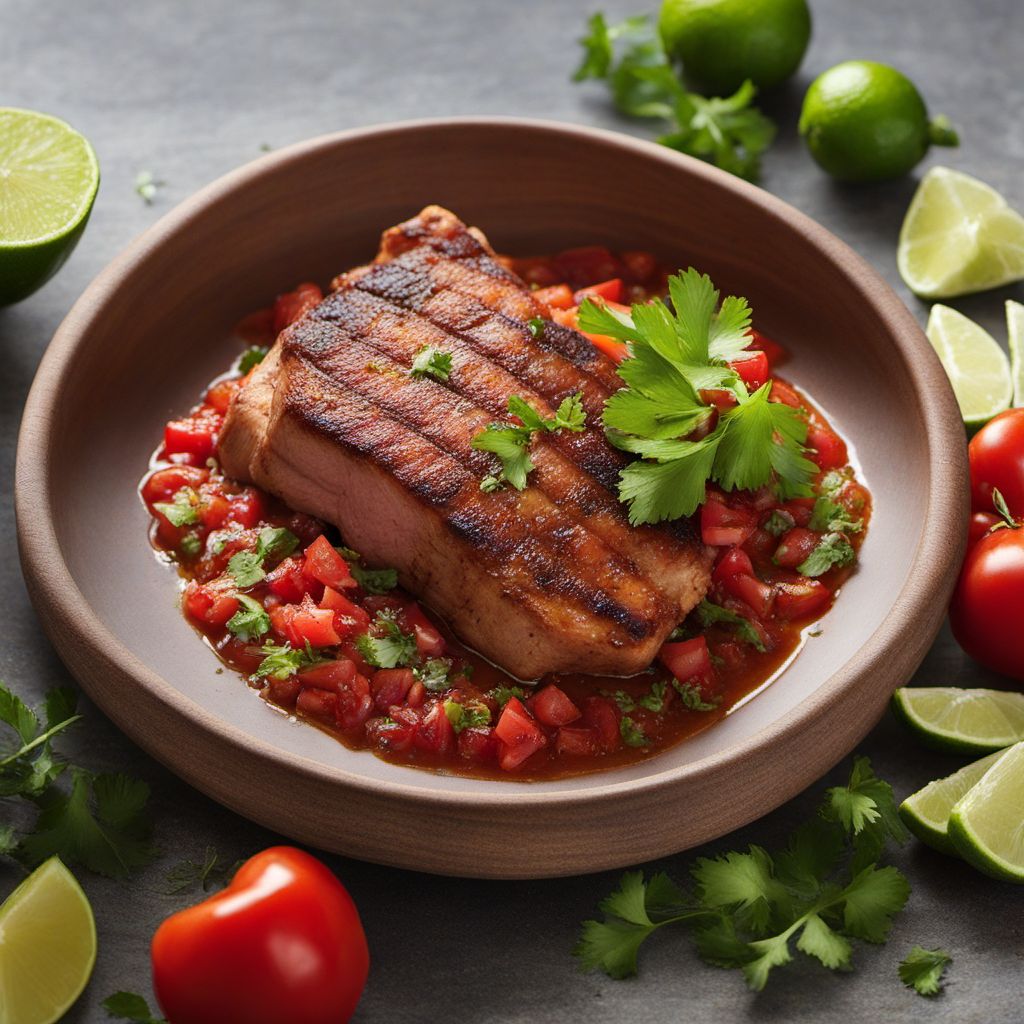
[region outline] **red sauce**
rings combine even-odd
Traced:
[[[222,475],[216,457],[217,433],[244,375],[236,370],[216,380],[188,416],[169,423],[140,491],[152,518],[151,542],[176,565],[183,582],[183,612],[228,666],[242,674],[267,702],[327,730],[350,748],[369,749],[388,761],[457,774],[521,780],[562,777],[622,766],[652,756],[711,726],[744,699],[770,681],[798,649],[810,625],[827,611],[852,567],[833,568],[812,580],[796,571],[829,528],[811,529],[815,498],[778,501],[771,489],[724,494],[714,488],[697,516],[705,541],[716,549],[714,577],[707,599],[718,622],[692,614],[648,671],[627,679],[563,673],[530,685],[512,679],[456,639],[437,616],[345,551],[335,529],[253,487],[235,483]],[[611,302],[639,302],[663,290],[666,273],[649,253],[587,247],[544,258],[504,261],[542,294],[557,321],[574,326],[580,288]],[[809,446],[821,472],[817,481],[861,528],[845,535],[855,550],[861,544],[870,514],[870,496],[849,466],[846,446],[817,409],[793,387],[774,374],[772,398],[807,410]],[[242,322],[238,331],[247,341],[264,344],[322,297],[318,287],[306,283]],[[760,385],[785,351],[756,331],[751,348],[765,354],[736,365],[747,384]],[[613,338],[591,338],[615,359],[623,355]]]

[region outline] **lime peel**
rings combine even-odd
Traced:
[[[979,688],[967,689],[948,687],[903,687],[894,692],[892,703],[893,712],[928,745],[943,752],[984,754],[1000,750],[1024,739],[1024,694]]]

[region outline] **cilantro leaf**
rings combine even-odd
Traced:
[[[443,658],[431,658],[413,670],[415,678],[430,692],[442,692],[450,687],[450,676],[452,665],[451,659]]]
[[[735,627],[736,634],[740,639],[749,644],[762,653],[766,651],[766,647],[760,635],[750,620],[731,610],[703,599],[695,609],[698,620],[703,628],[715,624],[723,624]]]
[[[265,358],[269,350],[266,346],[250,346],[240,356],[237,363],[237,371],[240,375],[244,375],[248,373]]]
[[[356,639],[356,647],[367,663],[377,668],[393,668],[408,665],[415,659],[417,651],[415,635],[404,633],[393,619],[382,613],[378,613],[372,627],[381,635],[363,634]]]
[[[125,878],[134,870],[150,862],[155,854],[149,841],[150,827],[144,812],[150,789],[144,782],[119,774],[94,775],[76,767],[72,772],[72,786],[69,794],[51,793],[36,823],[36,831],[22,840],[20,857],[30,868],[57,854],[67,865],[82,864],[88,869],[112,878]]]
[[[908,955],[899,965],[898,971],[901,981],[908,987],[912,987],[920,996],[936,996],[942,989],[943,976],[946,968],[952,961],[950,954],[941,949],[926,949],[920,946],[914,946]]]
[[[232,555],[228,562],[227,569],[237,586],[244,589],[255,585],[263,580],[266,574],[263,568],[260,556],[254,551],[240,551]]]
[[[623,715],[620,720],[620,734],[624,743],[628,746],[633,747],[642,747],[650,745],[650,741],[641,728],[628,715]]]
[[[192,487],[183,487],[174,494],[172,502],[160,502],[154,503],[154,508],[165,516],[173,526],[178,527],[196,524],[199,520],[199,513],[201,506],[201,501],[197,492]]]
[[[533,317],[526,322],[531,335],[535,339],[542,338],[544,333],[547,321],[539,317]]]
[[[227,884],[243,862],[237,861],[230,863],[222,862],[220,854],[213,846],[206,846],[202,862],[185,859],[176,864],[167,874],[166,879],[168,884],[167,895],[175,895],[198,887],[205,893],[217,886]]]
[[[398,575],[396,570],[388,568],[382,568],[374,569],[365,567],[360,564],[360,554],[348,548],[337,548],[349,564],[350,572],[355,580],[363,590],[370,594],[382,595],[396,588],[398,584]]]
[[[431,377],[441,382],[448,382],[451,373],[453,357],[451,353],[429,345],[419,349],[414,358],[410,370],[410,376],[416,379]]]
[[[852,533],[859,532],[863,526],[862,520],[853,518],[845,507],[838,504],[823,494],[816,499],[808,525],[809,529],[822,532],[835,532]]]
[[[309,649],[293,649],[289,643],[279,646],[273,641],[269,641],[262,646],[261,651],[264,657],[258,668],[253,674],[253,678],[272,677],[279,680],[284,680],[297,673],[301,668],[308,667],[316,663],[316,659]]]
[[[774,879],[772,859],[763,848],[751,845],[746,853],[730,852],[714,859],[699,858],[691,871],[697,883],[702,905],[712,909],[729,909],[738,922],[761,934],[768,928],[773,906],[786,897],[786,889]]]
[[[682,681],[672,678],[672,685],[681,698],[683,704],[688,710],[703,711],[708,711],[716,709],[720,703],[719,697],[711,702],[705,700],[700,689],[689,681]]]
[[[840,533],[832,532],[824,535],[809,556],[797,567],[797,571],[807,577],[818,577],[833,568],[842,567],[852,564],[856,557],[856,553],[846,537]]]
[[[458,734],[468,728],[481,727],[489,725],[491,720],[491,711],[486,705],[478,701],[471,701],[462,703],[449,699],[444,702],[444,711],[455,733]]]
[[[516,686],[498,686],[488,691],[487,696],[491,698],[497,703],[500,710],[513,698],[523,701],[527,699],[527,693],[522,687]]]
[[[77,698],[73,690],[62,688],[51,690],[44,701],[42,725],[39,714],[31,709],[14,693],[0,683],[0,721],[13,730],[17,740],[0,755],[0,798],[18,795],[33,799],[39,799],[64,770],[64,764],[53,756],[51,742],[61,732],[80,720],[80,716],[75,713]]]
[[[892,866],[878,867],[872,863],[857,874],[843,893],[844,907],[844,924],[848,933],[869,942],[880,943],[886,941],[892,922],[892,917],[903,908],[910,893],[909,883],[899,870]]]
[[[101,1005],[111,1017],[127,1020],[139,1024],[168,1024],[164,1019],[155,1017],[150,1010],[148,1003],[142,996],[135,993],[120,991],[106,998]]]
[[[778,538],[795,526],[795,520],[791,513],[783,509],[774,509],[766,521],[762,524],[762,528],[774,537]]]
[[[553,418],[544,422],[546,429],[550,431],[565,429],[571,432],[582,432],[585,428],[586,415],[582,403],[582,395],[577,393],[562,400],[557,409]]]
[[[260,560],[261,564],[267,560],[279,561],[292,554],[298,547],[300,543],[299,538],[285,527],[264,527],[259,533],[255,553]]]
[[[235,595],[242,606],[227,622],[227,628],[235,637],[244,642],[255,640],[269,632],[271,627],[270,617],[259,602],[245,594]]]

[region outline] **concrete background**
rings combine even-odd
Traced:
[[[104,179],[85,238],[61,274],[32,298],[0,313],[0,600],[7,622],[0,648],[0,678],[30,700],[71,679],[42,636],[17,567],[11,495],[16,437],[21,409],[39,358],[58,323],[91,278],[138,233],[191,192],[261,151],[328,131],[409,117],[490,113],[549,117],[645,134],[610,111],[600,86],[570,86],[582,24],[598,0],[521,1],[470,0],[286,3],[282,0],[153,2],[0,0],[0,103],[44,110],[66,118],[95,143]],[[894,859],[909,876],[914,891],[886,946],[857,949],[853,974],[834,976],[801,956],[758,996],[746,991],[738,974],[703,966],[684,933],[662,934],[643,955],[640,979],[624,983],[578,972],[570,953],[578,926],[616,881],[616,874],[537,883],[490,883],[434,878],[331,857],[330,861],[360,906],[374,959],[358,1021],[563,1022],[883,1021],[1018,1022],[1024,1015],[1024,893],[988,880],[913,843]],[[948,114],[961,131],[962,147],[928,158],[982,177],[1023,208],[1024,9],[1018,0],[812,0],[815,34],[798,77],[763,107],[780,121],[779,139],[765,158],[762,185],[827,225],[867,258],[897,289],[923,323],[928,307],[908,294],[896,272],[894,242],[918,175],[872,188],[839,187],[820,173],[804,151],[795,129],[802,93],[813,76],[842,59],[861,57],[890,62],[914,78],[934,111]],[[164,895],[168,868],[213,844],[228,862],[254,853],[277,838],[213,804],[153,763],[84,701],[85,723],[61,744],[68,753],[95,769],[129,771],[149,781],[162,858],[128,884],[83,877],[99,921],[100,955],[92,983],[66,1019],[77,1024],[107,1020],[99,1001],[120,987],[149,994],[148,941],[158,922],[190,898]],[[962,762],[922,751],[887,717],[862,747],[901,797]],[[779,843],[847,770],[844,765],[781,810],[697,853]],[[914,943],[948,948],[955,958],[945,995],[929,1003],[900,986],[895,966]],[[944,632],[918,673],[918,680],[955,685],[986,682]],[[954,303],[1004,340],[1002,299],[1024,297],[1020,285]],[[134,193],[135,175],[145,169],[164,182],[151,206]],[[693,852],[656,865],[683,878]],[[0,894],[11,890],[20,875],[0,865]],[[615,2],[612,17],[636,12]]]

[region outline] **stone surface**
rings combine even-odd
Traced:
[[[90,279],[139,232],[192,191],[261,152],[326,131],[410,117],[483,113],[548,117],[644,134],[644,127],[619,121],[596,86],[570,86],[580,26],[597,1],[415,0],[387,3],[182,0],[174,4],[3,0],[0,64],[5,70],[3,103],[48,111],[68,119],[94,142],[104,174],[101,190],[85,238],[61,274],[30,300],[0,313],[0,604],[7,620],[0,650],[0,678],[31,699],[70,677],[42,637],[17,568],[11,496],[17,423],[36,365],[55,327]],[[578,924],[615,882],[615,874],[548,882],[492,883],[435,878],[331,858],[362,910],[375,963],[358,1021],[409,1022],[666,1021],[890,1022],[915,1020],[1017,1022],[1024,1004],[1024,892],[983,879],[960,865],[911,843],[895,857],[915,890],[887,946],[857,949],[855,974],[835,977],[801,958],[754,996],[735,975],[701,965],[684,934],[662,934],[644,954],[640,981],[621,983],[578,972],[570,955]],[[888,278],[924,323],[928,307],[909,296],[895,272],[895,240],[916,178],[867,189],[841,187],[824,178],[806,155],[795,131],[801,94],[812,77],[839,60],[862,56],[892,63],[915,79],[935,112],[946,112],[960,128],[963,147],[928,158],[979,175],[1024,208],[1021,62],[1024,12],[1018,0],[813,0],[815,35],[798,79],[764,105],[780,122],[780,138],[767,157],[762,184],[844,237]],[[74,1024],[107,1020],[99,1001],[119,987],[149,993],[148,941],[157,923],[187,898],[163,893],[167,869],[213,844],[229,862],[275,842],[275,836],[220,809],[150,760],[87,704],[85,725],[64,743],[68,752],[93,768],[129,771],[151,783],[162,859],[129,884],[83,878],[99,919],[100,955],[92,985],[66,1019]],[[862,747],[902,796],[961,762],[922,751],[887,717]],[[928,1004],[898,984],[895,965],[914,943],[948,948],[954,955],[947,994]],[[843,766],[788,806],[698,852],[777,844],[814,806],[823,787],[841,780]],[[986,679],[944,632],[919,672],[919,679],[970,684]],[[1018,286],[954,303],[1003,339],[1002,299],[1024,297]],[[135,175],[145,169],[165,183],[150,207],[134,192]],[[657,865],[682,878],[693,854],[682,854]],[[15,869],[0,866],[0,894],[16,884]],[[616,4],[613,16],[634,12]]]

